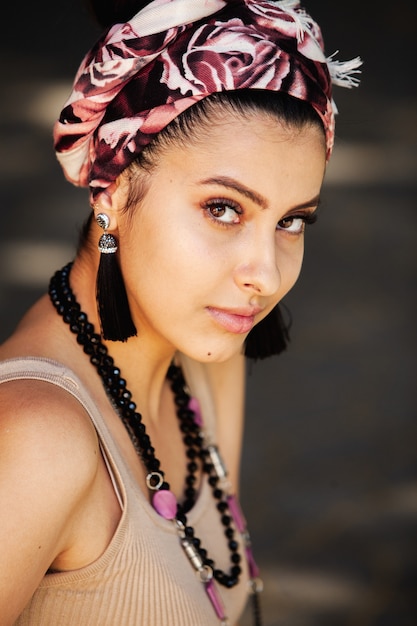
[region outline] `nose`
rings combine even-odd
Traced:
[[[265,296],[272,296],[279,291],[281,284],[281,274],[278,259],[278,252],[275,237],[270,236],[266,237],[261,235],[245,243],[240,260],[235,270],[235,280],[240,288],[254,295]]]

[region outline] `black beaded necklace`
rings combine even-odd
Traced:
[[[106,392],[128,433],[133,445],[147,472],[146,483],[153,494],[153,505],[159,514],[175,523],[184,550],[204,585],[221,623],[226,625],[227,621],[220,598],[213,584],[213,578],[221,585],[230,588],[237,584],[241,573],[239,548],[232,521],[243,535],[250,569],[253,579],[257,578],[258,572],[251,552],[249,538],[243,516],[238,508],[236,499],[227,492],[227,474],[216,446],[206,443],[194,411],[191,407],[192,400],[186,389],[186,384],[181,368],[173,364],[169,367],[167,375],[174,397],[179,424],[186,450],[187,468],[183,503],[177,503],[165,478],[140,413],[136,411],[136,406],[120,370],[115,364],[106,347],[76,300],[70,286],[69,278],[72,262],[57,272],[50,281],[49,294],[53,304],[80,344],[99,374]],[[196,502],[196,475],[199,468],[207,475],[221,520],[230,553],[231,568],[229,573],[217,568],[192,528],[187,522],[187,514]],[[255,611],[255,624],[260,626],[259,606]],[[252,580],[253,591],[260,591],[259,585]]]

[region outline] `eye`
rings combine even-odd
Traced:
[[[291,215],[288,216],[279,221],[277,226],[277,230],[281,230],[293,234],[301,234],[305,229],[305,224],[312,224],[316,222],[317,218],[316,212],[312,213],[309,212],[305,214]]]
[[[239,224],[242,211],[239,206],[239,205],[229,200],[221,199],[213,199],[204,204],[203,207],[210,219],[225,225],[230,224]]]

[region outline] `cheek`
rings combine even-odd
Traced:
[[[289,242],[290,246],[283,246],[278,249],[278,265],[281,277],[282,290],[285,292],[280,296],[283,297],[294,286],[298,279],[302,268],[304,253],[304,241],[302,236],[297,242]]]
[[[204,283],[209,284],[211,278],[215,279],[224,267],[229,266],[233,248],[230,234],[213,227],[203,215],[201,209],[192,202],[186,200],[185,207],[178,204],[174,205],[156,231],[152,226],[145,235],[146,240],[145,244],[149,254],[154,256],[155,263],[164,264],[169,274],[178,274],[182,280],[191,285]]]
[[[124,251],[123,264],[133,281],[137,292],[145,287],[147,292],[156,290],[163,291],[168,295],[173,291],[194,289],[203,282],[209,267],[206,262],[207,256],[207,245],[196,236],[196,229],[189,224],[185,229],[178,219],[171,219],[170,215],[166,215],[159,220],[139,220],[127,237],[129,242]]]

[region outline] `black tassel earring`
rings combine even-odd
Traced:
[[[98,248],[101,254],[97,277],[96,290],[96,295],[103,339],[125,342],[130,336],[136,336],[137,331],[132,319],[124,282],[116,256],[118,247],[116,238],[107,232],[110,222],[109,217],[103,213],[99,213],[96,217],[97,223],[104,231],[99,241]]]
[[[254,360],[263,359],[273,355],[278,354],[285,350],[289,341],[289,329],[290,323],[286,325],[283,318],[280,305],[276,305],[274,309],[260,322],[251,330],[245,342],[244,351],[245,356]]]

